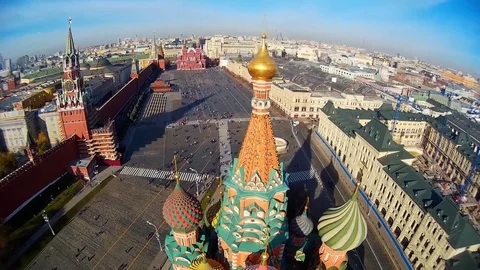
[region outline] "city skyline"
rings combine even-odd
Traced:
[[[240,1],[230,1],[226,3],[215,0],[199,3],[185,0],[172,3],[163,1],[144,0],[132,2],[103,0],[99,1],[76,1],[64,3],[56,1],[37,1],[26,0],[13,3],[4,3],[4,11],[0,16],[0,47],[4,56],[15,59],[22,55],[29,54],[50,53],[63,48],[65,36],[64,30],[68,17],[72,17],[76,42],[80,47],[116,41],[120,38],[137,35],[149,37],[154,30],[158,36],[203,35],[223,34],[240,35],[256,35],[265,29],[271,38],[278,32],[292,39],[305,39],[337,44],[343,44],[393,54],[399,53],[410,58],[418,57],[418,59],[471,73],[477,73],[480,68],[480,53],[477,49],[480,43],[480,26],[475,23],[475,11],[480,11],[480,4],[471,1],[425,0],[421,1],[401,0],[386,4],[376,0],[364,1],[349,1],[348,3],[318,2],[303,0],[298,2],[288,1],[265,1],[246,4]]]

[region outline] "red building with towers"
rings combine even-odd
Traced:
[[[191,47],[187,49],[185,42],[184,42],[182,50],[177,57],[176,66],[177,64],[177,70],[200,70],[206,68],[206,60],[203,52],[200,47],[200,43],[198,41],[196,48]]]
[[[78,51],[76,50],[71,29],[71,19],[67,37],[66,48],[63,60],[63,64],[64,74],[62,80],[62,90],[57,97],[57,106],[64,139],[76,135],[79,153],[81,158],[85,158],[93,156],[97,156],[105,163],[111,165],[120,165],[120,157],[116,149],[117,147],[114,125],[113,120],[106,123],[99,123],[99,114],[90,100],[90,94],[85,90],[83,79],[80,72],[80,64]]]
[[[130,108],[135,105],[142,92],[146,90],[150,84],[157,77],[163,62],[163,55],[154,55],[143,67],[139,67],[138,62],[133,59],[131,69],[131,79],[102,104],[94,105],[91,92],[85,86],[80,69],[80,60],[79,53],[74,44],[71,27],[71,20],[68,30],[65,53],[63,57],[63,68],[62,89],[56,97],[56,106],[63,137],[63,141],[42,154],[37,153],[30,137],[26,153],[31,160],[0,180],[0,218],[7,220],[13,216],[31,200],[40,194],[44,188],[54,182],[67,172],[89,179],[92,175],[97,162],[109,165],[121,165],[117,139],[117,129],[124,124]]]

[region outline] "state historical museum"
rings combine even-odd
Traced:
[[[184,43],[181,51],[177,57],[176,63],[177,67],[177,70],[200,70],[206,68],[206,60],[203,52],[198,42],[196,48],[191,47],[187,49],[185,43]]]

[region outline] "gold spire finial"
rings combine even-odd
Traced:
[[[265,242],[265,246],[264,250],[261,255],[261,260],[260,265],[262,266],[266,266],[268,265],[269,253],[268,255],[269,239],[270,237],[268,228],[265,228],[265,233],[266,237]]]
[[[175,170],[174,175],[174,179],[175,179],[177,184],[181,183],[180,182],[180,173],[178,172],[177,163],[176,155],[175,154],[173,159]]]

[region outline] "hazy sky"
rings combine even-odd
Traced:
[[[286,37],[307,39],[339,44],[344,44],[391,53],[397,53],[453,68],[480,73],[480,1],[476,0],[314,0],[271,1],[267,0],[206,0],[202,1],[174,0],[167,1],[163,0],[84,0],[80,1],[34,0],[0,0],[0,53],[15,60],[18,56],[26,54],[49,53],[64,48],[69,15],[73,21],[72,25],[76,45],[84,46],[116,41],[118,38],[151,35],[154,30],[158,36],[165,36],[225,34],[260,34],[264,29],[263,17],[266,16],[266,31],[272,37],[279,31]]]

